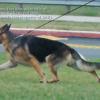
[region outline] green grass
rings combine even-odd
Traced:
[[[59,21],[55,21],[53,22],[52,22],[42,27],[42,28],[47,29],[45,28],[50,29],[57,29],[72,30],[76,30],[91,31],[100,31],[100,23],[92,23],[84,22],[86,23],[80,22],[71,22]],[[68,10],[66,6],[54,5],[31,5],[33,4],[27,5],[26,4],[22,7],[24,7],[22,12],[22,9],[19,9],[19,12],[22,13],[32,13],[36,14],[34,13],[39,14],[60,14],[60,15],[64,13]],[[30,20],[14,19],[0,19],[0,26],[1,26],[7,23],[11,23],[12,25],[12,27],[25,28],[35,28],[45,23],[47,21],[34,21]],[[85,16],[83,15],[90,16],[100,16],[100,7],[83,7],[69,14],[72,15],[80,15]],[[19,8],[17,4],[0,4],[0,8],[1,12],[3,8],[4,9],[3,12],[6,9],[8,9],[7,12],[11,11],[9,10],[11,9],[15,10],[12,8]],[[71,9],[74,9],[75,7],[75,6],[73,7],[72,5]],[[14,12],[18,13],[17,11]],[[30,11],[27,11],[28,10]]]
[[[95,78],[91,75],[87,73],[83,72],[79,72],[66,67],[67,66],[63,66],[63,68],[60,68],[58,72],[59,72],[59,76],[61,81],[57,83],[53,84],[45,84],[39,83],[39,77],[36,73],[33,68],[29,67],[25,67],[21,65],[19,65],[19,66],[13,69],[11,69],[3,71],[0,72],[0,100],[99,100],[100,98],[100,84],[96,82]],[[47,77],[50,78],[51,75],[49,69],[48,71],[48,67],[45,64],[41,66],[43,68],[45,72]],[[2,63],[6,61],[7,59],[6,55],[3,53],[2,55],[0,52],[0,63]],[[100,74],[99,71],[98,74]]]
[[[93,31],[100,31],[100,23],[88,23],[74,22],[70,22],[58,21],[54,21],[56,22],[52,22],[42,27],[42,28],[47,29],[45,28],[50,29],[56,29],[71,30],[78,30]],[[21,28],[35,28],[41,25],[47,21],[39,21],[25,20],[19,20],[21,19],[16,20],[12,19],[13,20],[7,19],[0,19],[0,26],[1,26],[7,23],[9,24],[10,22],[12,25],[12,27],[18,28],[16,27]]]
[[[64,5],[43,5],[29,4],[25,4],[23,5],[23,9],[21,8],[19,8],[18,4],[0,4],[0,10],[2,11],[3,10],[4,11],[5,9],[5,12],[12,12],[13,10],[13,13],[17,11],[14,11],[14,9],[18,10],[19,13],[32,13],[35,14],[33,13],[40,14],[60,14],[60,15],[68,11],[68,7]],[[72,13],[69,14],[71,15],[76,15],[91,16],[100,16],[100,7],[92,7],[86,6],[84,7],[83,7],[77,10]],[[75,8],[78,6],[72,6],[71,5],[70,10]]]

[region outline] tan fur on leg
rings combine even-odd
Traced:
[[[10,60],[0,65],[0,70],[3,70],[11,68],[16,67],[17,64],[12,62]]]
[[[34,68],[39,75],[43,82],[44,83],[48,82],[46,80],[46,79],[45,75],[42,70],[40,64],[39,66],[39,62],[33,57],[29,60],[29,62]]]
[[[97,71],[91,71],[93,72],[89,72],[96,77],[98,82],[100,82],[100,76],[99,78],[96,72]]]
[[[57,73],[57,71],[53,65],[52,64],[48,64],[49,67],[51,71],[52,75],[52,79],[48,81],[48,83],[52,83],[57,82],[59,81]]]
[[[48,83],[52,83],[57,82],[59,81],[57,73],[57,69],[56,68],[52,62],[50,57],[52,56],[48,56],[47,58],[46,56],[46,61],[48,65],[48,67],[49,67],[52,74],[52,79],[48,81]]]

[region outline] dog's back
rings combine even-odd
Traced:
[[[25,49],[26,45],[27,45],[29,52],[29,53],[37,58],[39,62],[44,62],[46,57],[47,56],[51,54],[53,54],[57,56],[55,57],[59,57],[57,58],[62,57],[64,56],[64,52],[68,51],[68,53],[70,48],[68,47],[64,44],[60,42],[47,39],[43,38],[36,37],[32,36],[20,36],[20,37],[13,39],[15,40],[11,43],[16,44],[17,44],[17,47],[21,47]]]

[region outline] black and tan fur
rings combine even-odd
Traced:
[[[7,24],[0,28],[0,41],[3,45],[6,51],[7,52],[8,52],[10,56],[10,60],[7,62],[1,65],[0,66],[0,70],[16,67],[18,63],[24,64],[28,64],[33,66],[36,71],[39,75],[42,81],[45,82],[55,82],[59,81],[59,79],[57,73],[57,69],[56,65],[62,62],[65,62],[67,66],[71,67],[78,70],[86,71],[95,75],[99,82],[100,78],[97,75],[95,71],[96,69],[100,69],[100,63],[93,62],[89,62],[83,59],[82,58],[79,53],[78,53],[72,48],[60,42],[47,39],[36,37],[35,37],[31,35],[26,35],[15,37],[11,31],[8,29],[10,29],[10,25],[7,25]],[[51,71],[52,75],[52,79],[49,81],[46,80],[45,75],[42,69],[41,68],[40,64],[46,62],[48,65]]]

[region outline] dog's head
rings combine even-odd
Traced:
[[[11,24],[10,25],[6,24],[4,26],[0,27],[0,43],[2,43],[2,40],[3,36],[6,36],[8,31],[9,31]]]

